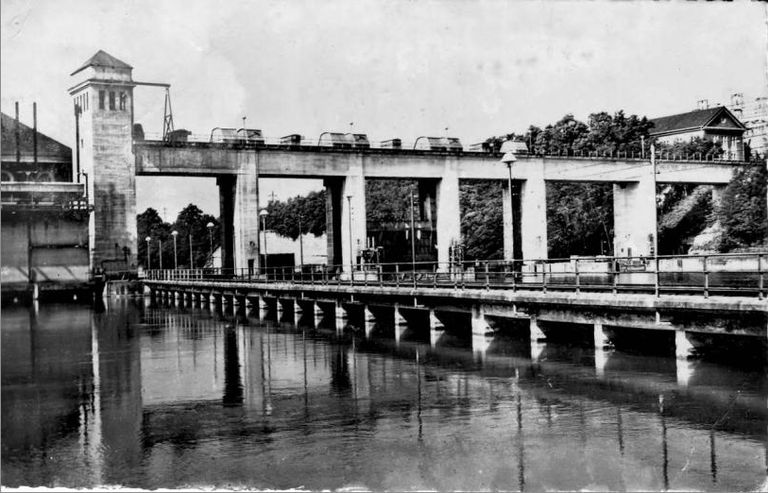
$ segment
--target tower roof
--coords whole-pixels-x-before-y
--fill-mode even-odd
[[[107,67],[121,69],[132,69],[133,67],[109,54],[102,50],[99,50],[79,68],[70,74],[71,76],[91,66]]]

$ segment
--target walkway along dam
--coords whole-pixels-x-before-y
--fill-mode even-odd
[[[398,266],[376,265],[346,273],[340,267],[316,271],[300,268],[275,268],[255,277],[248,272],[217,269],[147,271],[144,287],[153,298],[183,306],[226,308],[265,318],[269,312],[297,323],[302,316],[317,324],[325,317],[333,320],[339,334],[352,327],[363,328],[366,337],[384,327],[396,341],[413,336],[434,344],[448,331],[471,340],[473,351],[483,353],[497,335],[520,334],[530,340],[532,360],[543,351],[547,341],[585,336],[594,343],[598,367],[602,350],[615,346],[636,346],[673,354],[683,362],[700,352],[721,348],[765,348],[768,343],[768,305],[765,299],[762,255],[684,257],[686,263],[694,260],[705,269],[696,270],[682,262],[683,258],[658,258],[653,272],[628,272],[624,259],[599,260],[609,267],[602,273],[594,274],[597,260],[568,262],[537,261],[513,263],[485,262],[459,268],[434,264],[429,269],[401,271]],[[685,383],[685,365],[679,365],[679,381]]]

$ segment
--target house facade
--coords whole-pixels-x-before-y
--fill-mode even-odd
[[[678,142],[690,141],[696,137],[720,143],[724,152],[721,159],[732,160],[744,160],[744,134],[747,128],[727,107],[719,106],[679,114],[656,118],[650,120],[654,125],[650,132],[650,136],[658,142],[672,144]]]

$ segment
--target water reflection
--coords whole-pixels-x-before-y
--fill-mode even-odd
[[[680,386],[675,360],[545,344],[533,360],[528,340],[484,337],[482,349],[447,329],[437,344],[405,338],[338,335],[335,328],[296,327],[223,312],[163,308],[114,302],[99,312],[73,306],[42,306],[38,312],[3,308],[2,355],[2,484],[89,486],[105,483],[150,488],[190,485],[241,485],[259,488],[336,488],[360,484],[375,489],[492,489],[515,490],[568,489],[661,489],[738,490],[757,489],[765,480],[766,374],[696,361],[684,386]]]

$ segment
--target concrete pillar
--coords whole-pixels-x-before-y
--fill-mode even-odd
[[[299,315],[303,313],[303,308],[300,303],[298,299],[294,299],[293,301],[293,305],[294,313]]]
[[[368,306],[364,306],[364,329],[366,338],[370,337],[373,332],[374,328],[375,328],[376,320],[375,316]]]
[[[593,330],[594,338],[594,346],[596,350],[600,349],[600,350],[612,347],[611,346],[611,342],[601,322],[595,322]]]
[[[346,325],[348,317],[348,314],[341,301],[337,301],[335,305],[335,319],[336,329],[338,333],[341,333]]]
[[[94,62],[87,64],[73,73],[73,83],[69,92],[75,102],[87,98],[90,105],[78,116],[80,143],[80,166],[82,171],[88,175],[88,195],[95,211],[90,214],[89,226],[90,268],[101,266],[103,261],[122,262],[127,255],[126,269],[134,268],[137,264],[137,241],[135,163],[132,132],[133,118],[133,93],[132,68],[127,65],[115,67]],[[103,94],[104,106],[99,105],[99,94]]]
[[[399,305],[395,303],[394,308],[394,326],[408,326],[408,321],[404,316]]]
[[[225,269],[233,269],[235,266],[234,254],[235,256],[234,245],[235,230],[234,217],[236,190],[236,176],[225,175],[217,177],[217,184],[219,188],[220,218],[221,216],[220,235],[220,244],[221,266]]]
[[[676,358],[685,360],[693,356],[695,348],[694,347],[685,331],[681,330],[675,330],[675,350]]]
[[[363,176],[362,157],[352,163],[347,175],[341,179],[325,179],[327,203],[326,208],[326,214],[328,246],[328,265],[334,265],[342,264],[343,271],[348,273],[360,250],[365,247],[366,237],[366,220],[365,181]]]
[[[278,322],[281,319],[284,311],[284,308],[281,299],[276,297],[275,302],[277,318]]]
[[[524,259],[543,259],[548,258],[547,239],[546,192],[543,163],[539,160],[514,163],[513,171],[517,167],[526,167],[528,178],[522,182],[520,193],[522,255]]]
[[[445,330],[442,328],[430,328],[430,343],[431,347],[435,348],[444,334],[445,334]]]
[[[502,200],[503,222],[503,257],[505,261],[509,261],[514,260],[514,231],[512,199],[512,191],[509,186],[509,182],[505,180],[503,188]]]
[[[546,334],[542,330],[539,325],[538,318],[534,315],[530,315],[530,340],[536,342],[546,340]]]
[[[546,341],[546,335],[540,327],[536,316],[531,315],[530,320],[530,333],[531,355],[531,361],[538,361],[541,357],[546,346],[545,339]]]
[[[434,309],[429,309],[429,322],[431,330],[444,330],[444,324],[437,316]]]
[[[473,335],[486,335],[493,334],[493,330],[486,318],[483,308],[478,306],[472,307],[471,326],[471,330]]]
[[[447,158],[442,178],[438,181],[436,192],[436,205],[437,215],[436,219],[437,239],[437,257],[441,269],[446,268],[449,258],[449,249],[454,242],[459,242],[461,238],[460,221],[460,197],[458,171],[458,164],[454,158]]]
[[[485,359],[486,354],[494,339],[494,336],[491,334],[478,334],[472,333],[472,348],[473,354],[476,359],[481,361]]]
[[[652,168],[649,164],[647,172],[643,174],[639,182],[617,184],[613,185],[614,221],[614,256],[653,256],[654,240],[657,224],[656,194],[655,183]]]
[[[322,309],[318,303],[317,302],[313,302],[313,321],[315,328],[319,325],[323,318],[323,313]]]
[[[259,216],[258,173],[259,167],[255,161],[259,159],[259,154],[251,152],[238,152],[239,168],[236,180],[233,215],[234,232],[234,267],[241,273],[255,274],[259,268]]]

